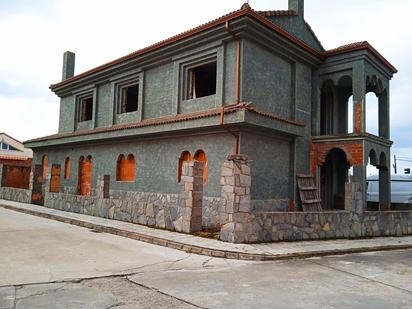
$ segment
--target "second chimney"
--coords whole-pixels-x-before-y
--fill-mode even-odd
[[[295,11],[298,15],[300,17],[303,19],[304,17],[304,0],[288,0],[288,9],[291,10]]]
[[[64,53],[63,60],[62,79],[63,81],[70,78],[74,76],[75,64],[75,53],[68,51],[67,51]]]

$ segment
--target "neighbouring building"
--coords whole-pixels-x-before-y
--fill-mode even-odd
[[[69,51],[64,54],[63,80],[49,87],[60,99],[59,133],[28,141],[24,144],[34,150],[32,202],[48,207],[190,233],[201,229],[219,231],[223,241],[240,242],[313,239],[412,234],[412,213],[390,210],[390,163],[389,82],[397,70],[375,49],[367,42],[354,43],[326,51],[304,18],[304,0],[289,0],[289,10],[255,11],[246,3],[241,9],[193,29],[80,74],[74,75],[75,55]],[[367,211],[366,206],[366,166],[369,161],[380,170],[380,211]],[[379,135],[373,135],[365,131],[366,95],[372,91],[379,99]],[[353,100],[353,128],[348,128],[348,108]],[[354,171],[349,182],[348,169]]]
[[[29,203],[31,200],[31,193],[26,191],[30,188],[31,171],[33,152],[31,149],[25,148],[22,143],[5,133],[0,133],[0,198],[15,199]]]

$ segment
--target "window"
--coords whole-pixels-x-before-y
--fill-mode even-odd
[[[135,159],[133,155],[134,154],[129,154],[126,158],[122,153],[118,158],[117,162],[116,175],[116,181],[132,182],[135,181]]]
[[[80,98],[79,102],[78,111],[78,120],[79,122],[83,122],[92,120],[93,116],[93,96],[89,96],[81,98]]]
[[[186,95],[186,99],[194,99],[208,96],[216,94],[216,84],[217,68],[217,64],[216,60],[205,64],[191,68],[187,72],[187,83],[188,87]]]
[[[5,143],[1,143],[1,150],[9,150],[9,145]]]
[[[206,183],[207,181],[207,158],[204,151],[202,150],[198,150],[195,154],[194,159],[197,161],[203,162],[203,183]]]
[[[65,161],[65,168],[64,179],[69,179],[70,177],[70,159],[68,156]]]
[[[178,166],[178,182],[181,182],[182,174],[183,163],[192,160],[192,157],[189,151],[183,151],[179,159]]]
[[[125,87],[124,86],[121,90],[121,100],[120,113],[126,113],[138,111],[139,86],[140,85],[136,84],[132,85]]]

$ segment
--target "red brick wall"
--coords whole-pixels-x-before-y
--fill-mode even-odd
[[[316,166],[321,166],[325,163],[326,157],[332,149],[337,148],[343,150],[347,156],[347,160],[350,166],[359,165],[363,165],[363,145],[362,141],[338,141],[334,142],[314,143],[311,144],[311,151],[310,155],[311,159],[311,174],[315,176]]]
[[[354,132],[356,133],[360,133],[361,131],[361,111],[362,109],[361,102],[357,101],[355,102],[354,103]]]
[[[23,189],[29,189],[31,167],[16,166],[4,165],[3,167],[3,171],[2,180],[1,182],[3,187],[9,187]]]

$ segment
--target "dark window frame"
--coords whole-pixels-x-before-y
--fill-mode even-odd
[[[119,87],[119,91],[118,110],[118,114],[122,114],[138,112],[139,108],[140,86],[139,82],[133,82],[128,84],[120,85]],[[136,100],[134,103],[130,103],[129,107],[128,104],[128,100],[129,100],[127,91],[131,88],[135,88],[136,90],[136,94],[134,99]]]
[[[218,78],[218,62],[217,55],[213,55],[212,57],[205,58],[200,60],[196,62],[190,63],[184,67],[183,74],[183,85],[182,94],[183,100],[194,100],[207,97],[216,95],[218,90],[217,80]],[[196,84],[203,80],[208,79],[204,76],[198,76],[199,79],[196,79],[196,74],[206,73],[208,70],[213,72],[213,76],[209,86],[213,89],[204,89],[209,87],[207,86],[202,89],[197,88]],[[196,87],[198,91],[196,95]]]
[[[94,95],[92,94],[88,94],[77,98],[77,120],[79,123],[82,122],[92,121],[94,117]]]

